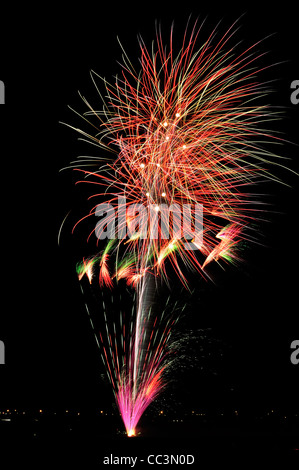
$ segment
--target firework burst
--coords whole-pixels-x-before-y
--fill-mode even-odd
[[[180,49],[176,54],[172,29],[168,46],[164,47],[161,31],[157,30],[156,42],[150,51],[140,37],[140,70],[136,71],[125,52],[120,76],[111,84],[104,80],[106,91],[101,110],[95,110],[83,96],[88,111],[81,117],[93,128],[93,134],[74,127],[86,140],[96,145],[103,152],[97,157],[80,157],[70,165],[83,175],[78,182],[92,184],[95,189],[90,198],[97,201],[90,212],[76,223],[98,215],[98,201],[104,201],[108,208],[106,218],[98,223],[88,237],[96,235],[100,253],[91,259],[84,259],[78,268],[79,280],[86,274],[91,284],[97,271],[100,286],[112,287],[123,279],[136,290],[136,303],[133,326],[127,332],[121,327],[112,332],[106,327],[100,337],[107,370],[128,435],[134,435],[136,426],[143,412],[163,387],[163,372],[167,366],[168,348],[173,318],[163,323],[153,307],[157,279],[167,280],[170,267],[187,287],[186,268],[198,271],[203,275],[209,262],[221,260],[238,262],[237,248],[242,240],[254,238],[248,230],[250,223],[260,217],[259,198],[252,192],[255,185],[274,178],[268,170],[269,162],[279,164],[272,153],[266,150],[268,141],[278,141],[265,127],[267,121],[274,119],[272,112],[266,105],[259,104],[260,97],[267,94],[267,87],[256,79],[261,71],[257,66],[263,54],[255,53],[256,44],[240,52],[238,47],[231,45],[235,24],[221,37],[215,29],[203,43],[198,40],[202,29],[195,23],[193,29],[185,32]],[[201,227],[194,225],[193,207],[200,206],[202,213]],[[113,239],[104,241],[108,224],[115,229]],[[97,82],[100,77],[92,71],[92,79],[101,97]],[[172,225],[167,237],[162,227]],[[140,216],[140,206],[147,209],[146,215]],[[186,243],[192,243],[192,249],[186,249]]]

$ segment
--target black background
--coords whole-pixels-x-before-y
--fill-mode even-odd
[[[267,72],[267,78],[275,79],[272,103],[285,109],[285,117],[276,126],[285,133],[286,139],[298,144],[298,108],[290,102],[290,83],[298,78],[298,49],[297,45],[298,9],[294,2],[288,5],[213,3],[203,6],[198,2],[181,2],[109,4],[105,2],[62,5],[28,6],[3,14],[2,22],[8,27],[1,31],[1,80],[5,82],[6,104],[1,106],[2,246],[2,302],[0,326],[0,339],[4,341],[6,350],[6,364],[0,367],[0,409],[13,408],[75,408],[111,406],[113,395],[101,382],[98,352],[85,311],[74,268],[73,242],[69,234],[72,225],[65,223],[60,248],[57,241],[60,224],[69,210],[80,213],[85,207],[78,190],[74,189],[71,172],[58,173],[81,153],[91,154],[97,150],[77,141],[76,133],[62,125],[60,121],[80,126],[80,120],[67,108],[68,104],[81,112],[84,108],[77,90],[94,102],[97,98],[89,74],[91,68],[108,79],[120,70],[116,60],[121,60],[121,51],[116,39],[117,35],[131,58],[138,55],[137,33],[149,43],[155,35],[155,20],[161,21],[166,40],[172,20],[180,40],[190,13],[193,19],[207,17],[205,29],[206,35],[221,20],[219,28],[223,31],[242,15],[237,39],[243,39],[245,47],[272,34],[259,48],[269,51],[269,63],[282,62]],[[224,356],[216,367],[218,374],[203,374],[193,369],[184,375],[184,386],[178,381],[171,385],[170,394],[177,398],[177,405],[182,411],[189,406],[210,407],[240,407],[247,411],[277,409],[283,412],[298,412],[299,367],[290,363],[290,344],[299,335],[297,294],[298,288],[298,196],[299,180],[294,174],[284,171],[281,176],[290,186],[271,185],[271,201],[276,212],[264,227],[264,245],[249,249],[245,264],[238,270],[229,267],[226,273],[214,268],[214,283],[208,284],[199,280],[190,306],[190,318],[194,319],[194,328],[211,328],[213,338],[224,347]],[[291,158],[290,167],[298,172],[298,147],[286,143],[282,149],[283,154]],[[216,345],[212,353],[218,357]]]

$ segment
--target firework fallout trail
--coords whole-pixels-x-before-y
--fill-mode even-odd
[[[269,170],[269,164],[281,165],[277,156],[267,150],[269,142],[280,142],[267,128],[267,123],[275,118],[274,112],[263,102],[268,93],[267,85],[257,80],[265,59],[254,44],[243,50],[232,44],[236,30],[235,24],[221,36],[216,28],[203,40],[202,26],[187,27],[178,48],[172,27],[168,42],[164,45],[161,29],[157,27],[156,39],[149,49],[139,37],[140,55],[137,71],[124,50],[120,73],[111,84],[92,71],[91,76],[102,103],[95,108],[82,96],[87,110],[81,117],[93,132],[70,126],[96,147],[98,154],[94,157],[80,157],[70,165],[79,174],[78,183],[88,183],[93,190],[89,200],[94,202],[91,211],[74,225],[96,220],[87,240],[96,239],[97,254],[82,261],[77,267],[79,279],[87,278],[91,287],[94,283],[103,291],[112,291],[125,283],[136,301],[132,312],[122,311],[112,315],[104,306],[104,324],[99,336],[103,359],[128,436],[134,435],[140,416],[165,386],[164,374],[171,361],[171,331],[176,319],[156,303],[156,292],[163,284],[171,288],[170,276],[177,276],[188,290],[187,271],[198,273],[207,279],[207,266],[212,262],[239,262],[238,249],[243,240],[254,240],[252,224],[261,217],[260,195],[253,192],[260,183],[276,179]],[[105,97],[100,92],[99,82],[105,84]]]

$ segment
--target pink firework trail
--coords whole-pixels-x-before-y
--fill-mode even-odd
[[[84,260],[78,269],[79,280],[86,274],[90,282],[94,282],[96,266],[100,286],[111,288],[123,279],[136,290],[136,306],[134,326],[128,331],[106,328],[105,337],[101,333],[101,343],[108,374],[128,436],[134,435],[139,420],[144,411],[164,387],[164,373],[170,362],[169,347],[173,320],[162,324],[153,308],[156,281],[160,278],[167,282],[167,271],[171,268],[188,287],[184,267],[200,272],[204,277],[207,265],[213,261],[238,261],[237,248],[241,241],[249,238],[247,227],[261,216],[257,196],[253,194],[252,188],[263,181],[275,179],[268,170],[268,162],[278,165],[274,155],[265,148],[269,140],[279,142],[264,127],[264,123],[274,118],[267,105],[257,104],[258,98],[268,92],[266,86],[256,79],[261,70],[256,66],[264,54],[254,54],[256,44],[241,52],[229,43],[235,33],[233,25],[221,38],[215,29],[203,43],[199,41],[200,28],[195,24],[191,32],[186,31],[179,52],[175,54],[172,29],[167,49],[163,44],[161,31],[157,31],[156,43],[150,52],[140,38],[140,70],[136,71],[125,53],[120,77],[111,84],[105,82],[107,96],[103,101],[103,110],[97,111],[82,97],[89,110],[81,117],[94,127],[94,135],[76,128],[84,137],[103,151],[103,155],[94,158],[80,157],[76,164],[84,178],[79,182],[91,184],[97,189],[90,198],[97,198],[114,208],[89,236],[96,234],[99,244],[106,243],[105,247],[95,258]],[[156,216],[156,237],[152,236],[153,226],[148,222],[142,226],[140,217],[132,209],[137,205],[145,207]],[[125,214],[125,222],[119,223],[115,238],[102,242],[107,226],[121,219],[120,214]],[[202,227],[196,231],[191,209],[197,203],[202,209]],[[164,208],[172,208],[172,230],[167,238],[162,228],[169,220],[169,213]],[[98,214],[96,206],[77,223]],[[191,242],[194,249],[185,249],[185,242]],[[98,169],[92,171],[85,169],[96,164]],[[96,86],[97,74],[91,73]],[[108,159],[107,152],[113,153]]]

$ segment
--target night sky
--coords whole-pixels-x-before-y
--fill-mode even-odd
[[[0,366],[0,408],[58,408],[111,407],[113,398],[111,390],[103,385],[100,376],[103,372],[97,348],[86,313],[75,270],[75,263],[84,252],[85,246],[79,247],[85,231],[74,237],[70,236],[71,222],[65,223],[60,247],[57,242],[60,223],[71,209],[71,221],[85,211],[85,192],[76,186],[71,171],[59,172],[80,154],[97,152],[97,148],[78,142],[76,133],[59,122],[80,126],[80,121],[67,106],[84,111],[78,90],[93,103],[98,99],[88,72],[92,69],[108,78],[118,71],[121,55],[117,35],[131,58],[138,55],[137,33],[141,34],[148,44],[155,35],[155,19],[160,20],[166,37],[173,19],[180,39],[189,16],[206,18],[206,34],[222,19],[222,31],[241,15],[239,37],[246,45],[270,35],[259,48],[269,51],[269,63],[282,62],[265,73],[265,79],[273,79],[274,92],[269,98],[275,106],[284,107],[284,118],[275,125],[287,140],[298,143],[298,107],[290,102],[290,83],[298,77],[298,7],[268,4],[262,8],[261,3],[238,6],[226,2],[208,4],[201,9],[200,2],[162,3],[111,5],[107,2],[86,2],[65,9],[51,4],[40,9],[20,7],[17,19],[12,11],[6,14],[10,29],[1,33],[1,80],[5,82],[6,104],[0,108],[1,129],[2,219],[2,306],[0,318],[0,339],[5,342],[6,364]],[[290,186],[267,185],[272,213],[267,216],[269,222],[262,224],[261,244],[249,247],[243,254],[245,261],[238,269],[228,266],[226,271],[211,265],[209,271],[215,282],[209,283],[199,277],[191,279],[194,294],[183,293],[189,306],[189,313],[182,328],[193,333],[204,329],[203,345],[196,342],[188,346],[191,357],[199,347],[208,348],[209,356],[177,371],[177,376],[162,398],[183,411],[192,406],[207,408],[241,408],[248,412],[273,408],[294,413],[298,411],[299,367],[290,362],[290,343],[299,337],[298,302],[298,198],[299,178],[284,170],[280,175]],[[299,171],[298,146],[285,144],[281,151],[290,159],[291,170]]]

